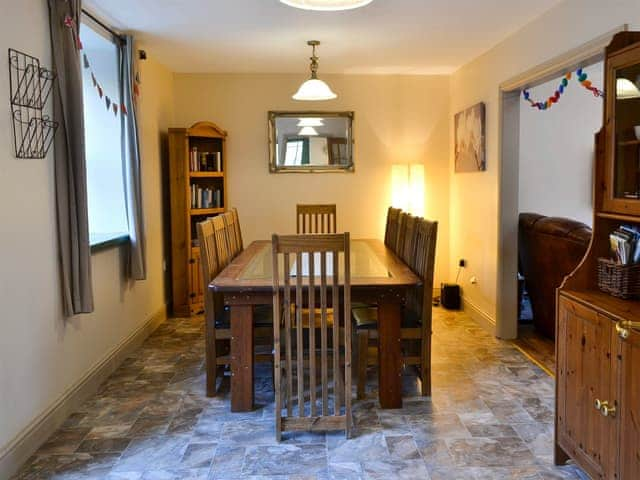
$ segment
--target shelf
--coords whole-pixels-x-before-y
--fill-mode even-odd
[[[189,175],[190,178],[220,178],[224,177],[224,172],[206,171],[203,171],[199,172],[190,172]]]
[[[206,209],[190,209],[189,213],[193,216],[198,215],[208,215],[224,213],[224,208],[210,208]]]
[[[640,223],[640,217],[631,215],[619,214],[600,212],[596,213],[596,217],[605,219],[621,221],[626,222],[636,223]]]
[[[561,294],[579,302],[597,311],[606,316],[611,317],[615,320],[631,320],[636,321],[640,316],[640,301],[636,300],[626,300],[618,298],[598,290],[560,290]]]
[[[628,141],[622,141],[618,142],[618,145],[621,146],[640,146],[640,140],[630,140]]]

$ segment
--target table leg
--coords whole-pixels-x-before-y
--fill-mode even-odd
[[[379,357],[379,400],[382,408],[402,408],[402,365],[401,342],[401,304],[390,303],[378,305]]]
[[[253,407],[254,394],[253,371],[254,362],[253,335],[253,305],[232,305],[230,308],[231,338],[231,412],[238,412],[251,411]]]

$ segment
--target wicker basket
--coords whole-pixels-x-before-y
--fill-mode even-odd
[[[603,291],[617,297],[625,299],[631,299],[640,298],[640,264],[626,265],[621,265],[609,259],[598,258],[598,287]]]

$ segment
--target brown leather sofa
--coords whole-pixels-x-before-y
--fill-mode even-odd
[[[521,213],[519,217],[518,244],[519,258],[519,271],[524,276],[526,287],[530,297],[534,324],[537,330],[549,338],[555,338],[555,314],[556,288],[560,286],[565,276],[572,272],[585,255],[592,235],[591,228],[584,224],[570,219],[544,216],[533,213]]]

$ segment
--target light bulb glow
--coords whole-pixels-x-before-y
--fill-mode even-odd
[[[305,126],[299,131],[299,135],[302,136],[317,136],[318,134],[314,127],[309,126]]]
[[[372,2],[374,0],[280,0],[281,3],[299,9],[321,11],[336,11],[356,9],[364,6]]]
[[[616,97],[619,99],[625,99],[640,98],[640,90],[637,85],[630,80],[626,78],[618,78],[616,81]]]
[[[299,118],[299,121],[297,125],[299,127],[320,127],[324,126],[324,124],[323,119],[319,118],[310,117],[306,117],[304,118]]]
[[[312,78],[304,82],[293,96],[293,100],[306,101],[319,101],[335,99],[337,96],[324,81]]]
[[[424,206],[425,202],[425,180],[424,165],[420,164],[397,164],[392,165],[391,178],[391,207],[398,208],[415,216],[424,216],[425,210]]]

